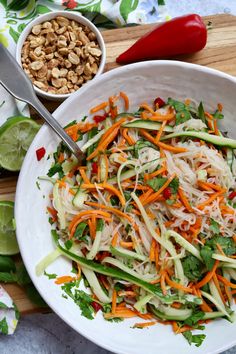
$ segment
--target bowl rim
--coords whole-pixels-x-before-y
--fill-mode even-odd
[[[218,70],[196,64],[172,60],[161,60],[157,61],[153,60],[151,61],[139,62],[116,68],[103,74],[103,75],[96,79],[96,83],[97,83],[107,77],[112,76],[116,73],[123,72],[129,72],[130,68],[137,68],[148,65],[151,67],[153,65],[183,68],[190,70],[194,69],[196,72],[201,71],[217,77],[226,79],[236,84],[236,77]],[[41,139],[47,128],[45,123],[36,135],[26,155],[18,178],[16,191],[15,204],[14,210],[15,214],[16,224],[20,225],[20,209],[21,211],[20,196],[21,193],[20,188],[21,184],[24,184],[25,172],[27,165],[27,156],[29,156],[35,152],[33,144],[39,139]],[[81,328],[79,330],[71,323],[67,317],[60,313],[52,300],[50,303],[50,307],[63,321],[77,332],[100,347],[118,354],[128,354],[123,349],[113,348],[103,341],[99,341],[93,338],[92,334]],[[56,116],[61,114],[64,109],[64,105],[67,105],[71,103],[82,93],[90,89],[94,83],[92,81],[80,89],[72,94],[69,99],[62,103],[54,112]],[[236,338],[233,340],[223,345],[216,350],[212,351],[212,350],[205,352],[205,354],[219,354],[228,349],[236,345]],[[43,299],[46,294],[42,293],[36,282],[33,282]],[[19,246],[22,257],[24,261],[24,252],[21,244],[19,241]],[[25,264],[28,273],[31,274],[31,269],[29,269],[27,264]],[[24,238],[22,237],[18,237],[19,229],[17,232],[17,240]],[[44,300],[48,303],[48,298]]]
[[[100,64],[97,72],[93,78],[85,83],[86,84],[99,76],[103,73],[106,61],[106,50],[105,43],[103,37],[101,33],[95,25],[88,19],[82,15],[74,11],[55,11],[40,15],[33,20],[28,23],[20,35],[16,47],[16,60],[22,69],[21,55],[21,51],[24,43],[27,37],[30,34],[32,27],[43,22],[51,20],[58,16],[67,17],[65,18],[71,19],[77,22],[87,26],[95,33],[99,46],[102,52]],[[64,100],[69,97],[70,97],[72,93],[64,94],[52,94],[42,90],[35,86],[31,80],[30,80],[37,94],[44,98],[51,100]]]

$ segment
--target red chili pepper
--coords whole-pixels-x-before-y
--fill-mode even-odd
[[[168,188],[165,188],[163,192],[163,196],[166,200],[170,198],[172,194],[171,188],[170,187],[166,187]]]
[[[36,150],[36,152],[37,160],[40,161],[44,156],[46,152],[45,148],[43,147],[42,147]]]
[[[92,165],[92,173],[96,174],[98,171],[98,164],[95,162],[93,162]]]
[[[162,98],[158,97],[154,100],[154,104],[157,105],[158,105],[159,108],[163,107],[165,104],[165,102]]]
[[[91,305],[94,309],[96,313],[97,312],[102,309],[102,306],[98,303],[94,301],[92,303],[91,301]]]
[[[95,115],[93,118],[93,120],[96,122],[94,123],[99,123],[105,120],[106,119],[106,115]]]
[[[153,30],[142,37],[137,41],[126,51],[119,56],[116,60],[119,64],[128,63],[145,60],[163,58],[184,54],[188,54],[196,52],[204,48],[207,40],[207,28],[199,15],[195,14],[192,14],[179,17],[157,26]]]
[[[229,200],[231,200],[235,198],[236,196],[236,191],[234,191],[230,193],[228,197]]]

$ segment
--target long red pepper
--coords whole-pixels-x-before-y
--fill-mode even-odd
[[[190,14],[172,20],[157,26],[156,28],[142,37],[137,41],[126,51],[117,57],[116,61],[122,64],[145,60],[163,58],[167,58],[178,55],[194,53],[204,48],[207,40],[207,28],[199,15],[195,14]]]

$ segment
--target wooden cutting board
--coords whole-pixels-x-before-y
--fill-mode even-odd
[[[208,40],[206,48],[202,51],[192,55],[177,57],[175,59],[203,65],[220,70],[232,75],[236,75],[236,17],[229,15],[217,15],[203,18],[206,24],[210,21],[213,27],[208,32]],[[118,66],[115,61],[115,58],[134,43],[138,38],[154,27],[154,25],[141,25],[143,26],[128,27],[120,29],[104,31],[103,35],[106,45],[107,53],[107,57],[105,70],[108,71]],[[10,284],[8,285],[3,285],[12,297],[22,314],[33,312],[40,311],[43,309],[38,308],[29,301],[23,289],[15,285]],[[0,200],[14,200],[15,191],[17,179],[17,175],[6,175],[2,177],[0,175]],[[59,104],[56,102],[42,101],[52,113],[56,109]],[[32,117],[38,118],[36,114],[32,111]]]

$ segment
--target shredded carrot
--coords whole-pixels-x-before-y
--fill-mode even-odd
[[[135,140],[130,136],[128,134],[128,128],[124,128],[126,129],[122,129],[122,134],[124,138],[125,138],[129,145],[133,145],[135,144]]]
[[[205,116],[211,120],[213,120],[213,116],[208,112],[205,112]]]
[[[217,121],[215,118],[213,121],[214,131],[215,135],[220,135],[217,125]]]
[[[221,254],[221,255],[225,256],[225,254],[220,244],[218,243],[216,243],[216,246],[219,251]]]
[[[188,211],[191,213],[192,211],[193,213],[193,210],[189,202],[182,189],[180,188],[178,188],[178,194],[180,198],[181,201],[187,210]]]
[[[155,112],[150,118],[149,116],[149,120],[156,121],[158,121],[165,122],[173,120],[175,118],[175,114],[173,110],[172,112],[170,112],[165,114],[161,114],[157,112]]]
[[[143,328],[147,327],[152,326],[158,323],[157,321],[152,321],[148,322],[140,323],[135,323],[133,327],[136,328]]]
[[[130,242],[120,241],[120,246],[126,248],[133,248],[133,242]]]
[[[204,202],[196,206],[199,210],[203,210],[206,206],[210,204],[216,199],[223,193],[226,191],[224,190],[217,192],[212,195]]]
[[[175,302],[170,306],[177,309],[181,308],[181,303]]]
[[[136,312],[131,310],[132,309],[126,308],[117,308],[115,313],[104,313],[104,318],[106,319],[117,318],[115,317],[124,318],[130,318],[135,317],[137,316]]]
[[[170,279],[168,274],[167,273],[166,271],[166,276],[165,276],[167,284],[172,287],[176,289],[181,290],[188,293],[192,293],[194,291],[191,288],[187,287],[184,286],[180,284],[175,282]]]
[[[218,274],[216,275],[217,277],[220,281],[221,282],[225,285],[233,289],[236,289],[236,284],[233,283],[228,280],[224,277]]]
[[[153,109],[146,103],[144,103],[140,105],[140,109],[141,108],[147,111],[152,114],[154,114],[155,113]]]
[[[164,271],[162,271],[161,274],[161,283],[160,281],[161,289],[164,296],[165,294],[166,296],[167,292],[165,284],[165,281],[167,273]]]
[[[113,289],[112,298],[112,306],[111,313],[114,314],[116,310],[117,293],[115,289]]]
[[[118,238],[119,235],[118,232],[116,232],[112,239],[111,244],[114,248],[117,244]]]
[[[182,147],[168,145],[164,143],[160,142],[156,142],[154,138],[147,132],[143,129],[140,129],[141,136],[142,134],[147,140],[151,142],[155,145],[162,149],[170,151],[174,153],[178,153],[185,152],[188,150],[186,148],[182,148]]]
[[[219,264],[219,262],[220,261],[216,260],[212,270],[208,272],[204,278],[198,283],[194,286],[198,289],[202,287],[210,281],[214,275]]]
[[[161,127],[158,132],[155,139],[156,143],[159,142],[160,139],[162,134],[167,122],[165,119],[162,123]]]
[[[152,202],[155,202],[160,194],[164,191],[164,189],[168,187],[168,186],[175,177],[175,174],[173,174],[164,184],[158,191],[154,193],[144,201],[143,202],[143,206]]]
[[[192,329],[193,328],[187,325],[181,326],[183,327],[178,326],[178,325],[174,320],[173,323],[173,329],[176,334],[183,333]]]
[[[167,169],[165,166],[149,174],[144,174],[144,180],[146,181],[151,179],[155,177],[160,174],[161,174],[167,170]]]
[[[87,202],[84,204],[91,206],[97,207],[101,209],[105,209],[112,212],[113,213],[121,217],[126,218],[129,222],[133,224],[133,220],[130,216],[115,208],[101,204],[99,204],[95,202]]]
[[[120,95],[120,97],[122,97],[124,101],[125,106],[125,110],[128,111],[129,109],[129,99],[127,95],[123,92],[121,90]]]
[[[103,102],[98,105],[92,108],[90,111],[91,114],[98,112],[100,110],[104,109],[108,106],[108,102]]]
[[[55,208],[47,207],[48,212],[50,213],[53,218],[57,219],[57,210],[53,209]]]
[[[91,183],[84,170],[85,169],[80,168],[78,169],[80,173],[80,174],[83,179],[84,182],[90,184]]]
[[[61,285],[59,284],[67,283],[71,282],[75,280],[75,278],[70,276],[60,276],[62,277],[57,277],[56,281],[55,279],[55,284]]]
[[[108,190],[110,192],[118,197],[120,201],[122,206],[124,206],[126,202],[125,199],[117,189],[113,186],[103,182],[102,184],[86,184],[82,184],[82,188],[87,189],[95,189],[100,188]]]
[[[155,260],[155,254],[156,242],[154,238],[152,238],[151,246],[150,249],[149,258],[151,262],[154,262]]]

